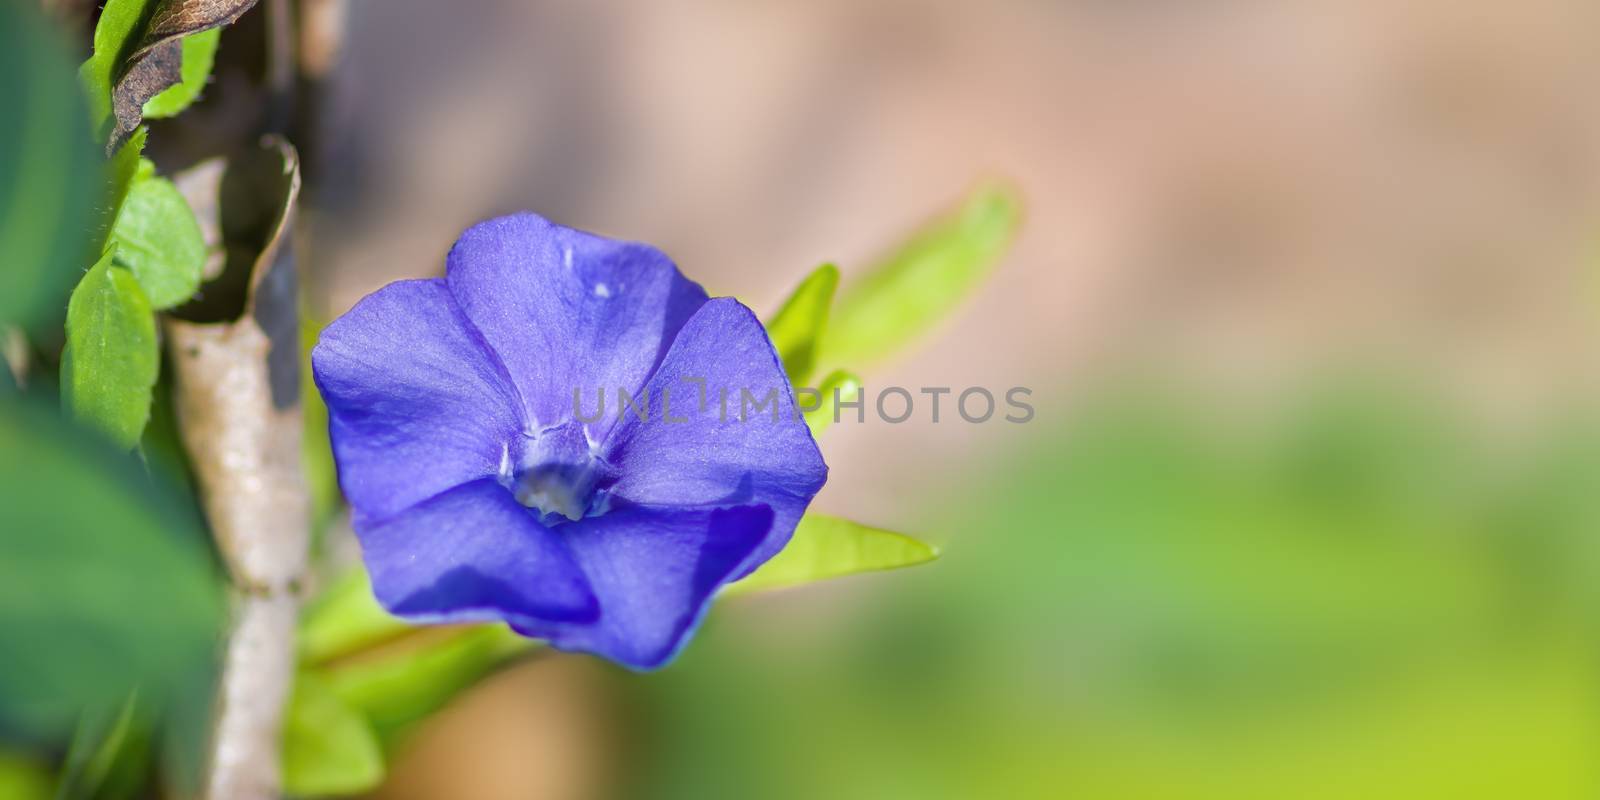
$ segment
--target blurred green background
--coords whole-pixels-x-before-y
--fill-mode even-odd
[[[492,766],[547,737],[575,736],[555,751],[583,766],[563,796],[842,798],[1121,798],[1590,797],[1600,787],[1599,652],[1596,648],[1600,417],[1572,411],[1509,435],[1476,428],[1449,400],[1403,379],[1344,374],[1240,410],[1144,380],[1117,379],[1062,417],[1039,425],[1037,439],[911,515],[946,542],[944,559],[926,567],[724,603],[673,668],[648,677],[548,656],[491,680],[418,734],[385,796],[419,796],[459,784],[464,761],[502,776],[483,796],[529,796],[527,768]],[[555,731],[519,735],[518,713],[543,718]]]
[[[892,578],[839,615],[837,629],[805,642],[765,628],[779,609],[728,609],[675,671],[629,686],[645,700],[651,748],[627,795],[656,798],[759,796],[790,798],[973,798],[1587,797],[1598,788],[1594,602],[1597,442],[1582,429],[1560,428],[1537,445],[1501,450],[1439,420],[1438,408],[1342,393],[1296,404],[1276,430],[1227,424],[1174,400],[1120,396],[1050,431],[928,523],[954,536],[942,563]]]

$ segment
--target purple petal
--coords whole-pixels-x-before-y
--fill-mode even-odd
[[[342,488],[353,507],[371,519],[382,519],[454,486],[498,473],[511,443],[518,442],[523,423],[515,392],[492,355],[477,338],[441,279],[394,282],[367,297],[325,329],[312,353],[313,374],[329,409],[331,439]]]
[[[750,310],[729,297],[710,300],[684,325],[659,368],[646,385],[651,400],[648,421],[626,412],[605,445],[604,456],[621,477],[610,490],[617,496],[638,504],[680,506],[757,503],[771,506],[776,517],[770,533],[734,577],[741,577],[784,547],[809,502],[826,480],[827,468],[806,424],[796,414],[788,380],[762,327]],[[755,404],[770,397],[771,404],[757,413]],[[743,414],[746,391],[751,397],[749,413]],[[705,403],[701,406],[700,387],[704,381]]]
[[[589,624],[514,620],[511,626],[521,634],[544,639],[557,649],[590,652],[636,669],[654,669],[666,663],[684,643],[705,612],[712,595],[765,537],[773,521],[772,510],[764,505],[686,509],[626,507],[556,529],[573,553],[600,604],[600,618]]]
[[[377,598],[391,613],[417,623],[497,621],[511,617],[550,620],[587,621],[595,619],[600,607],[561,536],[537,522],[532,512],[517,503],[508,490],[493,480],[485,479],[463,485],[425,501],[388,520],[373,524],[358,516],[354,523]]]
[[[449,253],[446,280],[462,309],[505,364],[536,427],[548,427],[573,418],[574,393],[579,390],[592,400],[597,390],[635,389],[644,382],[681,326],[708,298],[699,286],[683,277],[665,254],[647,245],[611,240],[556,225],[536,215],[525,213],[482,222],[466,231]],[[596,441],[605,436],[611,417],[589,428]]]

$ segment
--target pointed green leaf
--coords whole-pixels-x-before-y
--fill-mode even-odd
[[[938,548],[905,535],[863,525],[844,519],[809,512],[803,517],[790,542],[780,553],[749,576],[727,587],[722,594],[732,595],[794,586],[857,573],[892,569],[924,563],[938,557]]]
[[[149,414],[153,388],[159,369],[159,355],[153,311],[136,278],[128,270],[112,265],[109,254],[91,268],[70,297],[66,325],[67,341],[62,374],[63,403],[81,421],[106,433],[116,444],[129,450],[138,443]]]
[[[818,436],[833,423],[843,418],[844,410],[837,407],[841,404],[860,402],[862,385],[860,378],[853,373],[843,370],[836,370],[825,378],[818,390],[819,394],[818,407],[804,413],[804,419],[811,429],[813,436]]]
[[[220,38],[221,28],[214,28],[185,37],[182,42],[181,82],[163,91],[144,104],[143,115],[146,119],[171,117],[181,112],[198,99],[209,78]]]
[[[366,571],[358,567],[334,583],[309,609],[301,627],[301,663],[317,672],[344,702],[368,716],[385,741],[443,706],[454,696],[507,659],[537,647],[540,643],[517,635],[502,625],[413,626],[388,614],[374,599]]]
[[[385,742],[392,741],[399,734],[444,706],[450,699],[511,658],[539,647],[539,642],[519,636],[503,625],[479,625],[418,627],[391,641],[315,668],[344,703],[366,715]]]
[[[358,565],[333,582],[312,604],[305,615],[300,628],[300,657],[303,663],[317,664],[378,644],[404,633],[414,627],[384,611],[375,599],[366,570]]]
[[[989,274],[1012,239],[1021,218],[1020,201],[1007,189],[990,186],[973,194],[958,212],[921,232],[882,265],[871,270],[842,293],[822,340],[819,357],[824,368],[844,363],[867,364],[895,352],[940,321]]]
[[[204,237],[190,206],[172,182],[154,175],[152,166],[147,160],[141,166],[120,209],[112,234],[116,263],[129,269],[138,279],[153,308],[160,310],[173,307],[188,299],[198,287],[207,255]]]
[[[838,268],[831,264],[824,264],[811,273],[794,291],[775,315],[766,325],[767,332],[782,360],[790,381],[798,387],[810,378],[816,359],[816,346],[825,328],[839,278]]]
[[[0,2],[0,95],[7,105],[0,123],[0,297],[0,324],[55,324],[70,288],[92,254],[84,235],[98,187],[96,170],[100,161],[91,138],[81,94],[72,86],[70,62],[62,36],[39,14],[39,3]]]
[[[372,726],[364,716],[347,705],[314,673],[302,670],[297,676],[292,697],[286,711],[282,759],[283,790],[291,796],[312,797],[356,794],[375,788],[384,778],[385,766],[380,745]]]

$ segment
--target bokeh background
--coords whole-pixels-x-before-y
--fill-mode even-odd
[[[868,386],[1031,387],[1033,422],[842,423],[822,441],[833,475],[818,508],[943,543],[937,564],[723,604],[673,668],[638,677],[581,657],[540,656],[494,675],[408,738],[379,798],[407,798],[1592,798],[1600,791],[1600,421],[1595,411],[1600,279],[1600,10],[1591,0],[1207,0],[1191,2],[1064,0],[351,0],[306,156],[312,183],[302,234],[313,313],[326,320],[388,280],[439,274],[450,241],[474,220],[526,207],[570,225],[658,244],[707,287],[768,313],[813,265],[834,260],[849,280],[919,224],[989,178],[1008,180],[1028,202],[1024,231],[992,280],[913,354],[864,370]]]

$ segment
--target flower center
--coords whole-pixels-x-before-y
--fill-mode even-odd
[[[520,465],[511,464],[509,451],[501,472],[501,481],[514,495],[519,504],[539,512],[543,523],[551,525],[603,514],[608,505],[608,494],[604,488],[611,483],[612,469],[593,450],[581,424],[570,421],[540,431],[532,436],[524,449]]]

